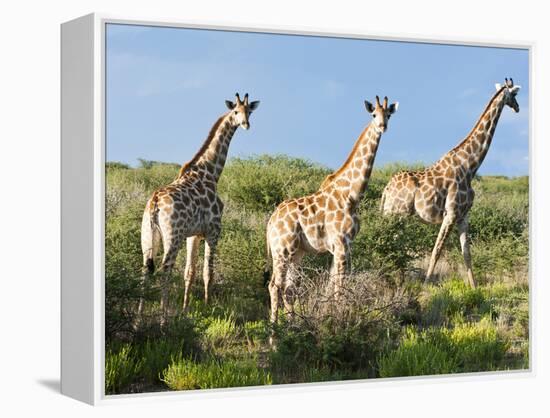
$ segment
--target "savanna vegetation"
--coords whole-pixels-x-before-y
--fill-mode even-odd
[[[274,331],[278,346],[270,351],[268,341],[271,330],[268,320],[269,298],[263,273],[266,266],[265,225],[270,214],[282,200],[315,191],[329,171],[320,165],[284,156],[229,160],[218,187],[225,204],[222,235],[217,251],[215,277],[208,306],[202,302],[203,289],[200,273],[194,285],[189,313],[181,316],[185,247],[181,251],[171,282],[170,318],[162,330],[159,325],[159,277],[154,277],[143,290],[140,284],[141,263],[140,228],[144,205],[154,189],[173,180],[180,166],[142,160],[140,168],[132,168],[118,162],[106,164],[106,299],[105,303],[106,337],[106,394],[152,391],[215,388],[286,383],[521,369],[529,367],[528,202],[528,178],[479,177],[474,180],[476,200],[470,214],[473,264],[479,285],[475,290],[463,283],[463,265],[456,234],[451,235],[437,270],[437,280],[425,286],[423,282],[427,261],[439,227],[422,223],[414,218],[382,217],[378,209],[381,191],[393,173],[406,167],[394,164],[375,169],[360,209],[361,229],[352,246],[352,274],[346,278],[344,302],[336,305],[324,293],[330,261],[329,256],[308,256],[302,265],[297,293],[297,316],[291,321],[282,314]],[[137,329],[133,329],[138,302],[143,293],[147,300],[145,316]]]

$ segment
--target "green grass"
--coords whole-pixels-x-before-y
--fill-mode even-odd
[[[379,373],[381,377],[415,376],[498,370],[508,348],[508,343],[498,335],[496,327],[489,320],[485,319],[479,322],[458,324],[453,328],[430,328],[420,331],[414,328],[407,328],[397,349],[382,356],[379,362]]]
[[[259,368],[254,360],[226,360],[222,362],[211,360],[200,363],[190,359],[175,359],[167,368],[163,373],[163,382],[172,390],[206,389],[217,388],[239,387],[261,385],[270,385],[272,381],[270,373],[264,370]]]
[[[466,317],[470,319],[474,319],[491,311],[492,306],[486,297],[486,293],[480,288],[473,289],[466,285],[461,278],[454,278],[440,284],[439,286],[433,286],[428,287],[422,321],[424,325],[446,325],[453,322],[453,318],[460,317]]]
[[[106,351],[105,370],[105,390],[107,394],[121,393],[139,374],[141,370],[141,364],[134,354],[131,344],[124,344],[116,351],[110,349]]]
[[[238,342],[240,335],[240,330],[236,325],[235,321],[231,316],[226,318],[208,318],[206,327],[203,333],[202,337],[205,347],[215,353],[222,353],[230,349]]]
[[[473,267],[480,287],[471,289],[463,283],[464,269],[456,232],[451,234],[441,259],[444,268],[436,284],[423,285],[424,264],[431,251],[440,226],[423,224],[414,218],[382,217],[378,209],[381,192],[394,172],[419,167],[394,164],[374,168],[365,198],[359,207],[361,229],[352,246],[353,275],[346,281],[353,284],[354,296],[338,309],[322,307],[322,294],[314,291],[323,287],[331,260],[329,256],[307,256],[304,261],[301,303],[296,321],[282,320],[274,330],[278,340],[277,350],[269,351],[268,340],[272,330],[268,322],[269,297],[262,273],[266,267],[265,226],[270,214],[281,200],[314,192],[330,170],[314,163],[285,156],[259,156],[249,159],[229,159],[218,186],[225,207],[209,306],[203,304],[202,247],[197,268],[197,278],[191,289],[190,313],[181,317],[185,247],[180,252],[171,279],[169,326],[159,329],[159,275],[155,275],[143,290],[140,285],[141,270],[140,227],[144,206],[154,189],[169,183],[177,174],[179,165],[144,161],[136,169],[113,161],[106,166],[106,343],[106,394],[222,387],[516,369],[529,368],[528,203],[529,179],[486,176],[474,179],[476,199],[470,214]],[[147,302],[144,320],[136,332],[133,327],[139,296],[144,296]]]

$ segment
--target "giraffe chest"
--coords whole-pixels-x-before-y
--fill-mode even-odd
[[[321,252],[330,251],[335,241],[343,240],[348,241],[353,240],[359,230],[359,221],[356,214],[344,208],[338,208],[331,211],[323,210],[319,210],[315,215],[311,216],[306,215],[301,217],[300,221],[307,249],[316,252]]]
[[[475,193],[473,189],[469,183],[465,184],[458,188],[457,192],[454,196],[454,201],[456,213],[458,218],[461,219],[467,215],[472,206],[474,201]]]
[[[338,205],[326,196],[318,193],[310,196],[283,202],[272,215],[267,225],[267,238],[272,251],[282,254],[286,251],[290,253],[301,251],[312,253],[324,253],[333,249],[335,242],[340,241],[351,242],[359,230],[359,223],[357,215],[347,207]]]

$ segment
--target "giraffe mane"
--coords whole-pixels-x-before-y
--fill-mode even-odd
[[[225,117],[226,117],[227,113],[226,113],[221,116],[218,119],[211,128],[211,129],[206,139],[203,144],[199,150],[191,160],[184,164],[183,164],[178,173],[176,180],[180,179],[187,171],[192,165],[196,163],[203,153],[207,150],[214,138],[218,129]]]
[[[459,149],[461,147],[468,141],[472,134],[476,129],[476,128],[487,111],[492,105],[493,103],[501,92],[508,86],[504,85],[495,93],[483,111],[480,115],[473,127],[463,140],[450,151],[455,151]]]
[[[362,132],[356,141],[352,149],[343,165],[336,171],[328,175],[323,181],[320,188],[325,188],[340,174],[347,169],[352,160],[355,153],[360,144],[361,140],[366,132],[370,127],[370,122]]]

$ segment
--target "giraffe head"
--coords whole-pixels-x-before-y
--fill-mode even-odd
[[[244,129],[248,130],[250,126],[249,119],[250,114],[258,107],[260,102],[256,101],[249,103],[248,97],[248,93],[245,94],[244,98],[245,99],[241,101],[238,93],[236,93],[236,101],[234,102],[226,100],[226,105],[230,111],[230,117],[233,125],[237,127],[240,126]]]
[[[381,132],[385,132],[387,128],[388,121],[393,113],[397,111],[399,103],[395,102],[388,106],[388,100],[387,96],[385,97],[382,105],[381,106],[379,98],[380,97],[376,96],[376,104],[374,105],[368,101],[365,100],[365,105],[367,110],[373,117],[373,123],[377,131]]]
[[[505,104],[513,109],[515,113],[519,113],[519,104],[517,103],[516,96],[521,87],[522,86],[514,85],[512,77],[509,79],[505,78],[505,82],[504,87],[499,83],[494,84],[498,92],[503,89]]]

